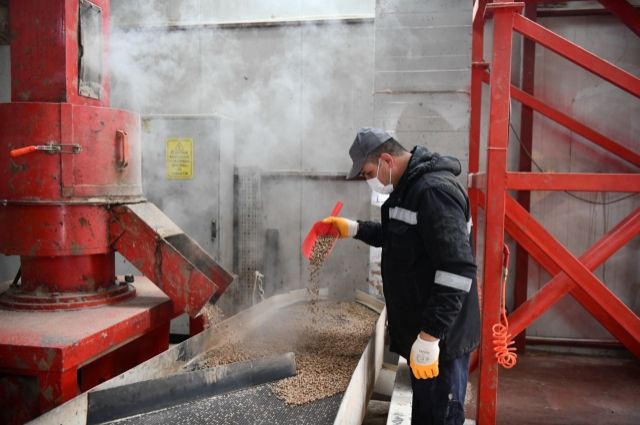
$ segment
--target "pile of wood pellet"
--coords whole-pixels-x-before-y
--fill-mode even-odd
[[[296,357],[297,375],[271,384],[273,392],[288,404],[298,405],[317,400],[345,391],[351,376],[364,349],[373,332],[378,314],[359,304],[354,303],[322,301],[316,303],[314,310],[310,310],[308,303],[297,304],[283,309],[270,321],[251,331],[241,341],[233,341],[207,352],[199,367],[208,367],[293,351]]]
[[[319,289],[320,271],[325,261],[337,238],[333,236],[326,236],[320,235],[317,239],[312,249],[312,252],[310,256],[308,269],[309,273],[309,280],[307,288],[312,309],[317,299],[318,299]]]

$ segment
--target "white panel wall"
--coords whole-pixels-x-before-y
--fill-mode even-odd
[[[418,144],[426,145],[430,150],[459,158],[464,171],[459,181],[466,183],[466,173],[468,161],[469,90],[470,78],[470,52],[471,40],[470,31],[472,2],[464,0],[440,0],[430,1],[408,0],[378,0],[376,9],[375,86],[374,116],[375,124],[395,134],[398,141],[409,149]]]
[[[616,141],[636,151],[640,150],[640,100],[551,52],[542,48],[536,48],[536,95],[554,106]],[[572,193],[584,199],[579,200],[563,192],[536,192],[532,197],[532,213],[575,255],[579,256],[628,214],[640,206],[640,196],[605,205],[626,195],[622,193]],[[555,123],[536,115],[534,127],[533,154],[536,161],[547,171],[638,173],[638,168],[605,153],[599,148]],[[565,18],[546,18],[539,20],[543,25],[605,59],[635,75],[640,75],[640,44],[637,36],[612,17],[604,16]],[[528,329],[528,335],[579,338],[612,338],[606,330],[570,297],[566,297]],[[640,312],[640,237],[636,237],[594,273],[638,315]],[[551,277],[531,261],[529,272],[529,294],[539,289]]]

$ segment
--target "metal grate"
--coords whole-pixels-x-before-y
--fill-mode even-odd
[[[269,383],[259,386],[218,396],[197,400],[154,412],[118,420],[110,423],[121,425],[154,424],[210,424],[227,425],[249,424],[314,425],[333,424],[340,405],[343,393],[324,399],[298,406],[287,405],[272,392]]]
[[[236,306],[242,307],[250,305],[254,280],[255,270],[262,270],[264,237],[263,227],[261,183],[261,175],[253,169],[238,168],[236,178],[236,207],[235,216],[237,220],[236,243],[237,250],[235,264],[239,279],[235,286],[234,295]]]

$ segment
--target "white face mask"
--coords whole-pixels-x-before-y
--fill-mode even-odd
[[[376,177],[365,180],[373,191],[378,193],[387,195],[392,193],[394,189],[393,185],[391,183],[391,170],[389,167],[389,184],[385,185],[378,179],[378,175],[380,166],[380,159],[378,162],[378,166],[377,170]]]

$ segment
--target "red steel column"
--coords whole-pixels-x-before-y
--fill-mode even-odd
[[[523,103],[521,107],[520,136],[521,144],[519,158],[519,172],[530,172],[532,168],[532,162],[528,155],[532,153],[533,109]],[[527,299],[528,266],[529,258],[527,251],[518,244],[516,253],[514,300],[514,309],[523,304]],[[522,69],[522,90],[530,94],[534,95],[535,69],[535,41],[523,36]],[[525,2],[524,15],[531,20],[535,22],[537,13],[537,4],[533,2]],[[517,201],[529,212],[530,204],[531,192],[526,190],[518,192]],[[526,330],[515,338],[515,346],[520,354],[525,352],[525,346]]]
[[[491,99],[488,135],[487,170],[485,241],[483,280],[482,315],[479,388],[478,392],[477,417],[479,425],[496,424],[498,377],[498,364],[493,354],[492,335],[492,326],[499,322],[502,267],[502,257],[504,238],[505,214],[505,196],[507,165],[507,149],[509,133],[509,123],[513,18],[515,13],[522,8],[523,4],[509,1],[487,5],[487,9],[494,12],[493,33],[493,56],[491,64],[491,77],[490,81]]]
[[[469,174],[474,174],[479,172],[479,162],[482,95],[482,79],[487,65],[484,61],[483,54],[484,14],[488,0],[476,0],[474,3],[472,27],[472,62],[471,77],[470,100],[470,126],[469,149]],[[473,224],[472,230],[474,255],[476,250],[477,236],[479,196],[482,196],[480,190],[469,184],[468,190],[470,199],[471,213]]]

